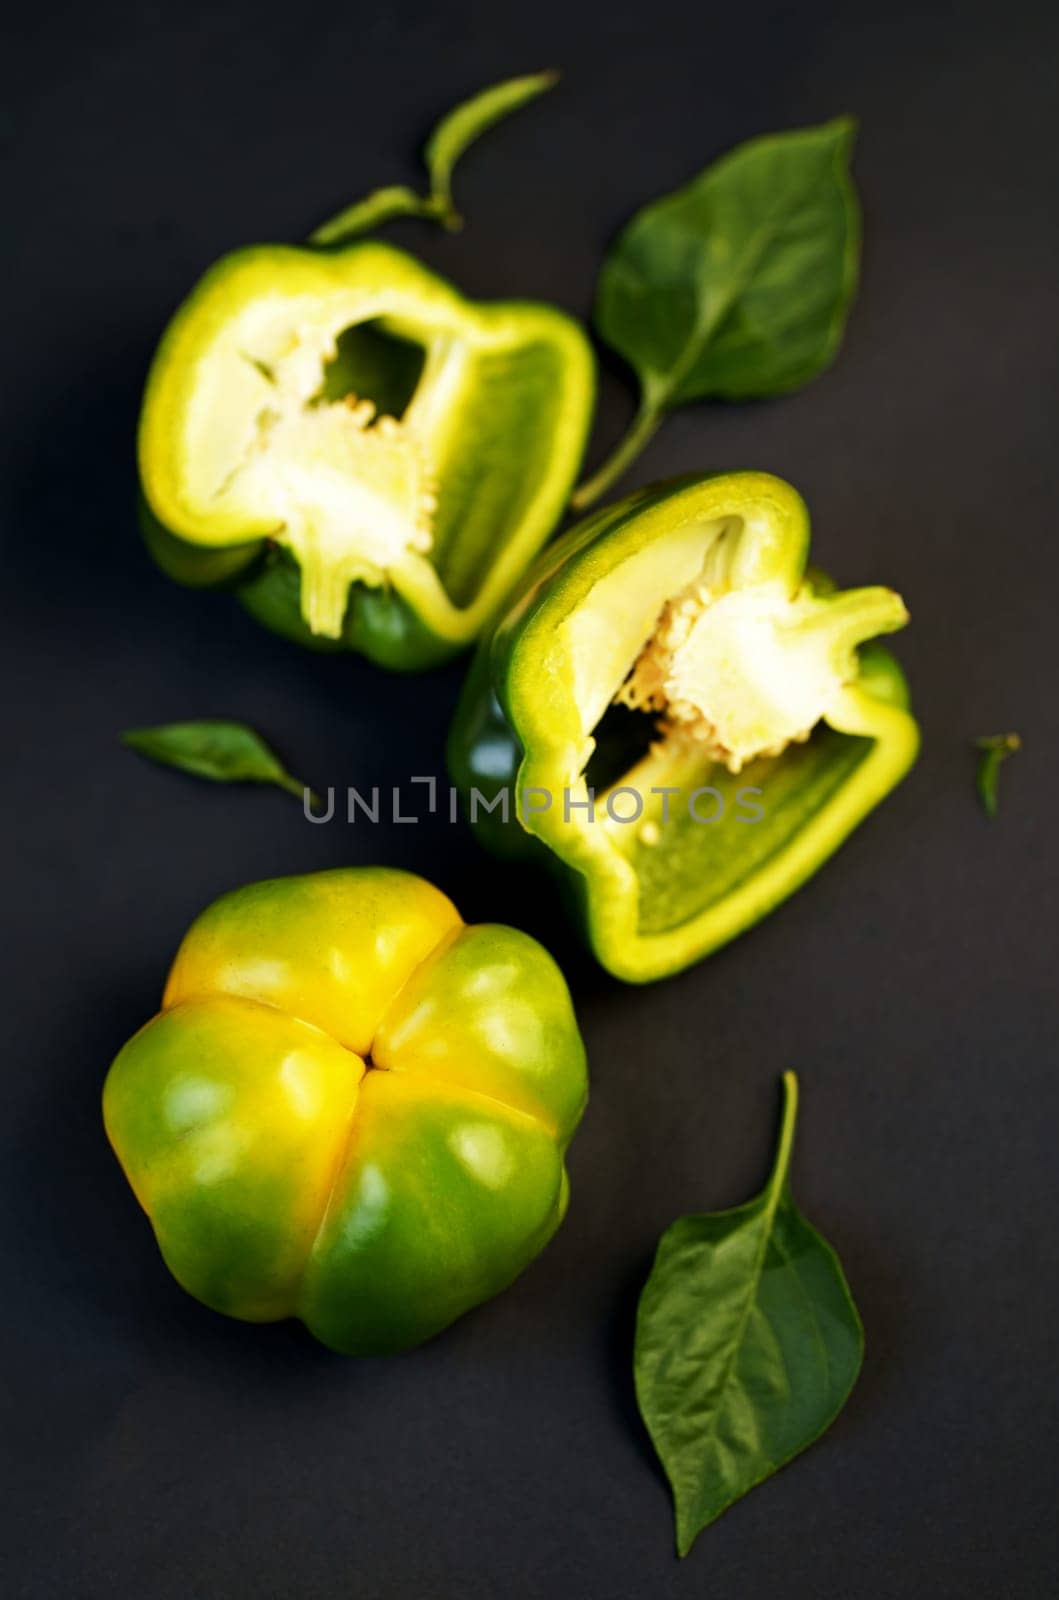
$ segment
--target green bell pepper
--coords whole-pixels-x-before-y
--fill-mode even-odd
[[[321,1342],[344,1354],[384,1354],[419,1343],[510,1283],[544,1246],[564,1216],[569,1189],[562,1157],[588,1096],[585,1057],[566,984],[553,960],[531,937],[508,927],[464,925],[451,901],[426,881],[398,870],[343,869],[259,883],[225,895],[198,917],[177,952],[159,1013],[124,1046],[108,1073],[102,1103],[107,1134],[175,1277],[191,1294],[219,1312],[254,1322],[298,1316]]]
[[[191,586],[232,585],[253,616],[305,646],[359,651],[389,668],[418,669],[445,659],[472,642],[553,529],[567,500],[581,460],[593,403],[595,369],[588,341],[576,322],[550,306],[525,302],[474,305],[412,257],[385,244],[367,240],[333,252],[269,245],[235,251],[211,268],[170,322],[149,373],[140,425],[139,450],[146,541],[167,574]]]
[[[910,768],[919,743],[901,671],[887,652],[864,641],[902,626],[908,617],[900,597],[883,587],[838,592],[820,575],[806,571],[810,523],[802,500],[785,482],[761,473],[732,473],[654,486],[590,516],[543,553],[474,661],[450,736],[449,766],[483,842],[501,854],[548,859],[570,891],[600,963],[620,978],[639,983],[668,975],[702,958],[762,917],[813,873]]]

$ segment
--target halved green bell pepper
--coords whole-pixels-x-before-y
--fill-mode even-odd
[[[250,885],[221,897],[196,920],[177,952],[159,1012],[123,1047],[108,1073],[103,1098],[106,1132],[174,1275],[185,1289],[216,1311],[256,1323],[296,1316],[325,1344],[345,1354],[387,1354],[417,1344],[511,1282],[542,1249],[566,1213],[569,1189],[563,1158],[588,1096],[585,1057],[566,983],[551,956],[527,934],[499,925],[466,926],[445,894],[408,872],[371,867],[327,871]]]
[[[525,301],[475,305],[410,256],[383,243],[364,241],[333,252],[273,245],[237,250],[210,269],[168,325],[149,373],[140,425],[139,456],[147,544],[167,574],[192,586],[233,585],[249,610],[269,627],[307,646],[358,651],[389,667],[414,670],[441,661],[473,641],[557,523],[580,465],[594,398],[591,348],[577,323],[550,306]]]
[[[636,983],[660,978],[696,961],[760,919],[813,873],[912,765],[919,741],[902,674],[890,655],[867,640],[902,626],[908,616],[898,595],[879,587],[838,593],[823,576],[806,571],[810,528],[804,503],[789,485],[767,474],[737,472],[649,487],[589,517],[542,554],[472,665],[450,737],[449,765],[483,841],[499,853],[548,859],[570,889],[598,958],[613,974]]]

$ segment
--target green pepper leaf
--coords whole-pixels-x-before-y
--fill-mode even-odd
[[[601,469],[578,490],[573,503],[582,509],[600,496],[624,471],[654,433],[666,410],[702,398],[746,399],[777,394],[803,385],[829,364],[839,345],[858,277],[860,229],[857,199],[848,168],[856,124],[846,116],[820,126],[754,139],[736,148],[679,190],[641,209],[622,231],[603,262],[593,318],[601,338],[629,362],[640,382],[640,405],[630,431]]]
[[[558,72],[548,71],[508,79],[477,93],[445,115],[433,129],[424,146],[423,157],[430,181],[430,194],[423,196],[405,185],[377,188],[364,199],[344,208],[309,234],[310,244],[336,245],[400,216],[414,216],[437,222],[451,232],[462,226],[462,219],[452,200],[452,172],[459,158],[484,132],[553,86],[558,80]]]
[[[977,775],[977,790],[984,811],[991,820],[998,814],[998,787],[1000,770],[1004,762],[1021,748],[1021,738],[1016,732],[1001,735],[985,736],[975,741],[976,748],[980,753]]]
[[[797,1080],[792,1072],[784,1073],[784,1109],[774,1170],[764,1191],[753,1201],[728,1211],[679,1219],[664,1233],[638,1308],[634,1365],[638,1405],[673,1490],[678,1554],[687,1555],[698,1533],[741,1496],[792,1459],[825,1431],[850,1394],[863,1358],[863,1328],[836,1254],[794,1207],[788,1179],[797,1108]]]
[[[448,228],[459,227],[461,220],[453,205],[451,186],[453,169],[459,158],[484,132],[558,83],[559,74],[554,69],[534,74],[519,76],[485,89],[458,105],[437,124],[425,144],[423,155],[431,183],[432,198]]]
[[[430,215],[429,202],[408,186],[396,185],[376,189],[363,199],[348,206],[313,231],[308,242],[319,245],[331,245],[359,235],[398,217]]]
[[[206,719],[124,731],[121,736],[122,743],[157,763],[173,767],[190,774],[217,782],[249,782],[275,785],[302,799],[306,787],[288,772],[275,754],[254,730],[242,723],[220,719]],[[318,804],[317,797],[309,791],[313,803]]]

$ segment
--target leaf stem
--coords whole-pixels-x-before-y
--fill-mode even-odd
[[[773,1169],[766,1189],[771,1202],[775,1202],[787,1182],[794,1139],[798,1106],[798,1081],[794,1071],[786,1070],[782,1076],[783,1103],[780,1129]]]
[[[978,793],[983,809],[990,820],[994,820],[998,812],[998,790],[1000,769],[1003,763],[1021,748],[1021,740],[1017,732],[999,735],[987,736],[975,740],[975,744],[980,756],[977,778]]]
[[[316,792],[292,776],[285,774],[283,778],[276,780],[277,785],[296,798],[304,803],[307,794],[312,807],[317,810],[320,805],[320,797]]]
[[[626,433],[615,448],[593,475],[581,483],[572,495],[571,506],[578,511],[588,509],[621,477],[650,441],[662,421],[663,409],[660,399],[644,392],[635,416]]]

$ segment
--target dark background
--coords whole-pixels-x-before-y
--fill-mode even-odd
[[[1054,1591],[1056,1338],[1055,649],[1055,27],[1024,7],[650,4],[253,4],[23,7],[5,64],[8,315],[3,412],[7,952],[0,1220],[5,1253],[2,1592],[35,1600],[375,1600],[665,1596],[1038,1597]],[[566,69],[561,89],[487,138],[457,175],[469,227],[455,239],[410,223],[390,232],[474,294],[543,296],[585,315],[604,244],[629,213],[747,135],[855,111],[863,121],[855,168],[866,213],[863,287],[838,365],[802,394],[762,406],[694,408],[670,420],[628,483],[691,469],[756,466],[790,477],[810,501],[817,559],[845,583],[887,581],[906,595],[915,621],[899,642],[926,737],[917,771],[803,892],[758,929],[685,976],[638,991],[611,982],[580,951],[544,886],[491,866],[461,828],[309,826],[285,794],[209,786],[151,766],[118,747],[122,727],[211,714],[248,719],[314,784],[384,784],[436,770],[462,667],[403,681],[353,659],[312,657],[255,627],[229,598],[181,592],[151,568],[133,526],[133,433],[143,375],[166,317],[211,260],[240,243],[291,239],[375,183],[416,178],[415,147],[436,115],[485,82],[553,63]],[[206,1312],[171,1282],[102,1134],[97,1099],[109,1059],[156,1005],[166,966],[189,919],[219,891],[264,876],[366,860],[396,863],[433,876],[472,918],[512,920],[542,937],[568,970],[591,1053],[594,1101],[572,1151],[573,1206],[558,1239],[514,1288],[415,1354],[366,1364],[331,1356],[294,1325],[249,1328]],[[802,1073],[803,1113],[794,1177],[802,1207],[840,1251],[866,1324],[869,1351],[857,1391],[824,1441],[708,1529],[684,1565],[672,1556],[669,1497],[635,1413],[629,1362],[634,1304],[660,1230],[680,1213],[735,1204],[759,1188],[769,1162],[782,1068]],[[991,827],[974,801],[972,737],[1015,727],[1025,736]],[[619,434],[630,403],[620,372],[606,370],[594,457]]]

